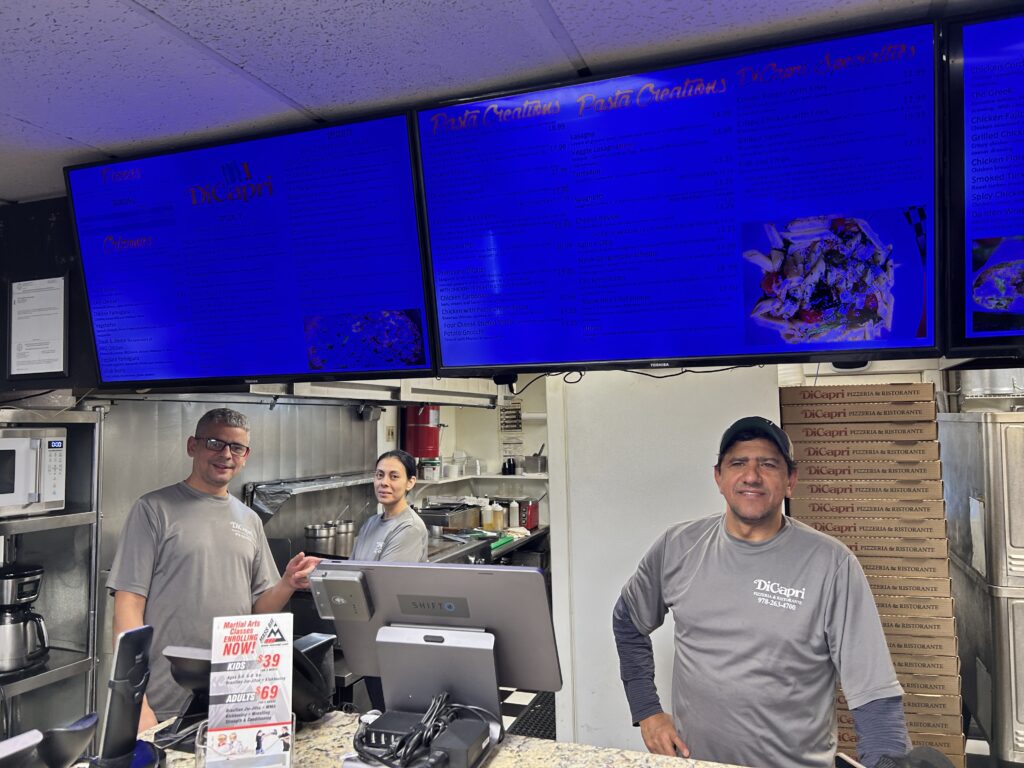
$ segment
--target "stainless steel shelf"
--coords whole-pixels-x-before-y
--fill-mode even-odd
[[[80,410],[34,407],[30,410],[15,408],[0,407],[0,423],[21,425],[26,424],[55,424],[59,425],[70,424],[97,424],[102,415],[92,410]]]
[[[95,510],[84,511],[65,510],[61,511],[29,516],[10,518],[0,518],[0,536],[19,534],[92,524],[96,522],[97,516]]]
[[[453,483],[464,481],[483,480],[536,481],[548,481],[548,475],[545,473],[541,474],[522,474],[512,475],[490,474],[474,474],[442,478],[437,480],[417,479],[417,486],[430,486]]]
[[[85,673],[93,668],[94,662],[86,653],[50,648],[48,662],[40,669],[18,675],[14,675],[9,679],[0,678],[0,685],[6,698],[20,695],[49,685],[79,674]]]

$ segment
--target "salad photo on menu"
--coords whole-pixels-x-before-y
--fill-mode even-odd
[[[882,236],[873,224],[876,214],[862,216],[833,214],[794,218],[781,225],[771,222],[745,227],[745,242],[759,246],[742,251],[743,258],[760,269],[756,288],[746,290],[750,322],[777,335],[775,339],[788,345],[877,340],[891,335],[898,300],[898,276],[910,286],[920,307],[921,281],[914,288],[915,276],[903,268],[916,262],[916,274],[921,275],[922,243],[914,244],[912,234],[923,231],[910,219],[909,209],[884,215],[886,234]],[[893,228],[899,228],[905,258],[897,260]]]
[[[418,309],[382,310],[330,315],[313,315],[305,318],[304,327],[309,369],[313,371],[322,370],[336,371],[410,367],[424,364],[426,358],[423,323]]]
[[[1019,330],[1024,327],[1024,236],[1010,236],[979,239],[972,242],[972,264],[975,272],[970,287],[972,303],[972,326],[975,331]]]

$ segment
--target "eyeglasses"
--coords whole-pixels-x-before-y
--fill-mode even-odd
[[[231,454],[238,457],[244,457],[248,455],[250,451],[250,447],[240,443],[228,442],[215,438],[204,438],[197,436],[194,438],[201,443],[205,448],[213,452],[219,453],[223,450],[225,446],[229,447]]]

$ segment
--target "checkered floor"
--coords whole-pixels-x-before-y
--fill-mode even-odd
[[[519,715],[524,712],[537,695],[535,692],[499,687],[501,714],[504,727],[508,729]]]
[[[509,689],[499,689],[499,693],[502,698],[501,709],[502,720],[507,732],[512,734],[552,740],[556,739],[555,706],[554,694],[546,692],[538,693]]]

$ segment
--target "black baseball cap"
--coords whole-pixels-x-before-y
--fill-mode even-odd
[[[777,425],[768,419],[758,416],[748,416],[740,419],[734,423],[724,432],[720,442],[719,457],[721,457],[742,434],[759,436],[769,440],[775,444],[791,468],[795,464],[794,451],[792,443],[788,435]]]

